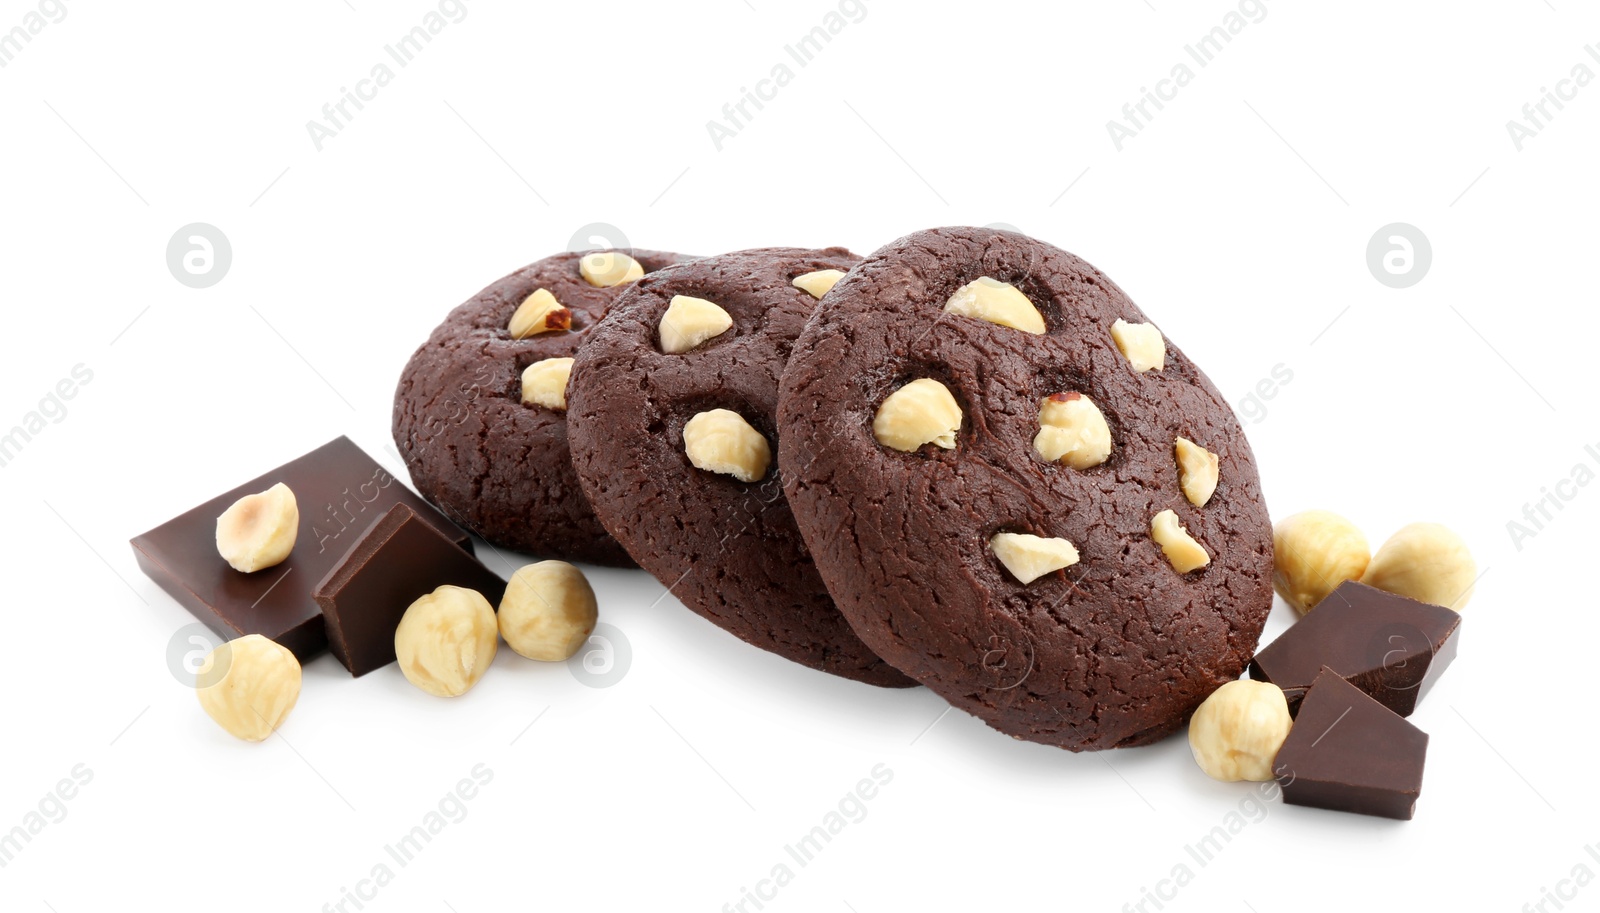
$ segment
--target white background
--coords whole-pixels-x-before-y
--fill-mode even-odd
[[[1573,2],[1271,4],[1203,70],[1182,51],[1236,8],[1224,2],[919,4],[875,0],[803,69],[783,51],[836,8],[826,2],[472,3],[319,152],[305,129],[434,6],[371,0],[136,4],[75,0],[0,71],[6,348],[0,428],[20,421],[78,363],[94,378],[0,473],[7,524],[0,831],[18,824],[79,763],[94,777],[0,872],[0,908],[72,913],[149,903],[177,909],[323,910],[386,861],[395,872],[368,910],[722,910],[785,861],[795,873],[766,908],[873,913],[910,909],[1128,909],[1184,862],[1194,875],[1165,908],[1270,912],[1384,906],[1517,911],[1586,863],[1600,805],[1590,784],[1597,487],[1564,486],[1564,509],[1519,548],[1506,527],[1600,446],[1593,395],[1598,87],[1586,87],[1518,152],[1504,124],[1583,61],[1600,15]],[[1417,819],[1402,823],[1249,801],[1253,787],[1208,781],[1179,737],[1150,748],[1080,756],[1000,736],[924,691],[882,691],[812,672],[747,647],[683,610],[642,572],[593,571],[604,620],[624,632],[633,656],[623,681],[603,690],[504,650],[476,690],[450,702],[422,694],[391,668],[354,681],[327,655],[308,664],[299,704],[278,738],[241,744],[214,726],[168,669],[167,643],[191,618],[135,568],[128,538],[342,432],[385,460],[391,395],[401,364],[446,310],[506,271],[566,247],[579,225],[616,224],[636,246],[704,253],[768,244],[847,245],[863,253],[923,226],[1006,222],[1084,256],[1118,281],[1236,404],[1279,364],[1293,373],[1248,427],[1274,517],[1317,505],[1348,514],[1377,542],[1409,520],[1440,520],[1466,535],[1486,573],[1465,616],[1462,655],[1412,719],[1432,736]],[[189,222],[213,223],[232,241],[232,269],[211,289],[187,289],[167,271],[167,239]],[[1389,222],[1412,223],[1432,240],[1432,269],[1404,291],[1379,284],[1364,258],[1369,237]],[[494,778],[408,867],[384,854],[480,762]],[[807,867],[784,853],[880,763],[894,778]],[[1181,61],[1196,70],[1191,83],[1118,152],[1104,124]],[[794,76],[719,152],[705,125],[781,62]],[[1184,850],[1240,808],[1256,817],[1206,866]],[[5,0],[0,31],[37,6]],[[1571,884],[1583,909],[1600,904],[1600,886]],[[1267,636],[1291,621],[1280,602]]]

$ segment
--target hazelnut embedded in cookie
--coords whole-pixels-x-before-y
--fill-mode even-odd
[[[1059,461],[1075,469],[1085,469],[1101,464],[1108,458],[1112,448],[1110,429],[1103,414],[1090,398],[1076,392],[1055,393],[1041,401],[1040,416],[1040,429],[1034,440],[1034,449],[1041,457],[1052,462]]]
[[[579,261],[579,273],[592,286],[607,288],[635,281],[643,277],[644,270],[641,264],[631,256],[615,251],[601,251],[584,255]]]
[[[1073,543],[1063,538],[1050,538],[1018,533],[998,533],[990,538],[990,548],[1006,568],[1020,583],[1026,585],[1044,575],[1076,564],[1080,556]]]
[[[571,328],[572,312],[562,305],[547,288],[539,288],[529,295],[513,314],[507,327],[513,339],[522,339],[549,331],[564,331]]]
[[[820,299],[845,275],[844,271],[836,269],[823,269],[796,276],[791,283],[794,287],[804,290],[815,298]]]
[[[1220,462],[1218,455],[1182,437],[1177,437],[1175,441],[1175,457],[1179,471],[1181,488],[1191,504],[1201,508],[1209,501],[1218,483]]]
[[[570,357],[553,357],[531,363],[521,374],[521,400],[526,405],[536,405],[558,411],[566,410],[566,391],[574,360]]]
[[[661,350],[668,354],[679,354],[693,350],[709,340],[722,334],[732,327],[733,319],[727,311],[710,300],[678,294],[673,296],[659,323],[658,328]]]
[[[954,449],[962,420],[961,408],[947,387],[939,381],[921,377],[908,383],[888,396],[878,410],[873,423],[873,433],[879,443],[903,452],[912,452],[930,443],[944,449]]]
[[[728,409],[714,409],[697,414],[688,421],[683,430],[685,451],[692,464],[702,470],[729,475],[743,482],[755,482],[764,476],[771,461],[771,449],[766,439],[738,414]]]
[[[1156,514],[1152,521],[1152,537],[1161,547],[1164,554],[1175,570],[1182,574],[1188,573],[1210,563],[1210,557],[1202,545],[1189,534],[1174,511],[1167,509]]]
[[[946,302],[943,311],[986,321],[1036,335],[1046,333],[1046,325],[1043,317],[1027,296],[1014,286],[984,275],[960,287]]]
[[[1130,323],[1118,317],[1112,324],[1110,332],[1119,349],[1134,370],[1140,373],[1151,370],[1163,370],[1165,357],[1165,340],[1158,328],[1149,323]]]

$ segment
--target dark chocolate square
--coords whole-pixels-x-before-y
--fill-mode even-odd
[[[1411,819],[1421,789],[1428,735],[1344,679],[1341,674],[1328,667],[1319,674],[1305,696],[1291,731],[1274,760],[1274,770],[1286,803],[1400,819]]]
[[[395,631],[405,611],[415,600],[446,584],[476,590],[497,607],[507,583],[404,504],[396,504],[357,540],[344,557],[315,588],[312,595],[323,610],[331,652],[357,677],[395,661]]]
[[[417,496],[347,438],[343,436],[214,498],[130,540],[140,567],[147,575],[221,637],[229,639],[255,633],[280,643],[304,662],[328,644],[321,611],[311,594],[314,587],[337,565],[356,539],[395,504],[405,504],[461,548],[471,550],[470,536]],[[296,543],[288,559],[279,565],[248,574],[233,570],[218,552],[215,540],[216,519],[239,497],[265,490],[281,481],[295,493],[300,519]]]
[[[1401,716],[1409,716],[1456,655],[1461,617],[1453,610],[1391,594],[1354,581],[1345,581],[1300,620],[1255,656],[1248,671],[1252,679],[1274,683],[1284,690],[1292,712],[1298,713],[1300,700],[1324,666],[1332,667],[1348,681]]]

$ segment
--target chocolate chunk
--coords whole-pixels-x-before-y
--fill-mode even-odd
[[[1323,669],[1303,698],[1297,720],[1275,759],[1274,769],[1286,803],[1400,819],[1411,819],[1421,787],[1428,735],[1372,698],[1330,668]]]
[[[394,505],[402,502],[460,547],[471,550],[471,538],[398,481],[345,436],[216,497],[131,540],[140,568],[220,637],[230,639],[249,634],[261,634],[291,650],[302,662],[319,653],[328,643],[321,611],[311,595],[312,588],[336,566],[356,539]],[[280,481],[295,493],[300,519],[295,548],[284,563],[249,574],[233,570],[218,552],[215,539],[216,519],[239,497],[265,490]]]
[[[325,615],[329,645],[340,662],[356,677],[395,661],[395,630],[409,605],[443,584],[472,589],[484,596],[491,605],[498,605],[507,583],[404,503],[394,505],[353,544],[340,563],[314,588],[313,596]]]
[[[1308,614],[1256,655],[1250,666],[1250,678],[1280,685],[1295,713],[1304,694],[1325,665],[1338,670],[1346,680],[1399,715],[1408,717],[1456,655],[1461,615],[1449,609],[1390,594],[1355,581],[1345,581]]]

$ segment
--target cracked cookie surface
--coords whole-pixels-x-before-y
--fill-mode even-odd
[[[834,606],[805,548],[781,489],[786,468],[780,459],[774,418],[781,370],[817,299],[793,280],[823,270],[848,270],[859,258],[843,249],[770,248],[737,252],[677,265],[643,278],[620,299],[577,355],[570,384],[568,418],[574,465],[596,512],[638,562],[694,612],[755,646],[829,673],[883,686],[915,685],[864,646]]]
[[[957,706],[1014,737],[1080,750],[1148,744],[1178,729],[1206,696],[1241,673],[1252,654],[1271,605],[1272,533],[1252,453],[1232,409],[1198,367],[1154,331],[1112,333],[1113,323],[1146,324],[1139,307],[1097,269],[1063,250],[1015,233],[970,227],[916,232],[874,253],[830,291],[801,335],[783,376],[777,425],[787,501],[838,606],[871,649]],[[943,393],[921,414],[899,402],[876,422],[889,395],[924,377],[946,387],[961,413],[955,435],[898,436],[887,432],[947,427]],[[1216,455],[1217,483],[1196,507],[1185,494],[1175,442],[1181,437]],[[1169,510],[1204,552],[1157,541],[1177,536],[1163,512]],[[1097,409],[1054,414],[1086,397]],[[1105,452],[1100,417],[1111,441]]]
[[[522,372],[535,361],[572,356],[612,304],[632,283],[600,288],[580,274],[581,253],[562,253],[536,262],[500,279],[452,311],[404,366],[395,396],[391,432],[418,491],[451,518],[496,545],[536,555],[610,565],[632,565],[625,551],[607,534],[585,500],[570,460],[565,412],[523,401]],[[570,326],[515,339],[509,328],[519,307],[539,289],[546,289],[570,314]],[[643,250],[627,251],[647,273],[683,259],[680,255]]]

